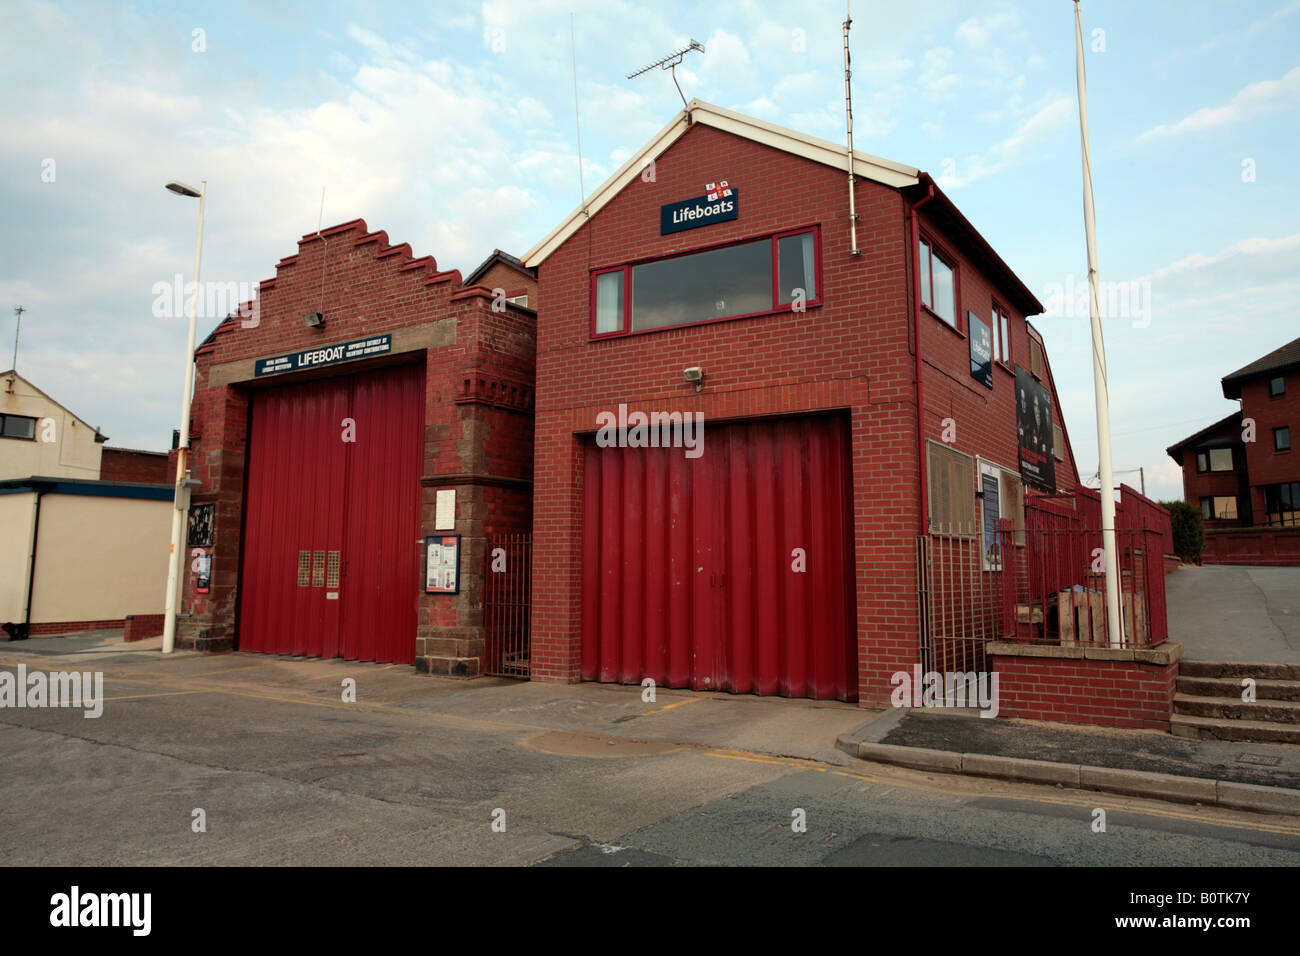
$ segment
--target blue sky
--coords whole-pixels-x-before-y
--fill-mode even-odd
[[[317,224],[323,187],[326,225],[359,217],[447,268],[471,269],[495,247],[522,253],[579,204],[568,14],[574,13],[585,181],[589,192],[671,118],[681,104],[666,72],[628,80],[623,75],[696,38],[707,46],[677,72],[687,94],[825,138],[842,139],[841,4],[595,2],[91,4],[19,1],[8,4],[0,44],[0,211],[0,366],[8,367],[15,304],[26,306],[19,371],[126,447],[165,448],[178,413],[185,317],[154,315],[155,285],[191,271],[195,206],[162,190],[167,179],[209,182],[203,280],[255,284]],[[1136,295],[1106,321],[1116,470],[1145,466],[1151,493],[1180,497],[1180,477],[1162,449],[1234,409],[1219,393],[1218,378],[1300,334],[1300,186],[1295,179],[1300,95],[1300,0],[1084,1],[1101,279]],[[1086,277],[1073,49],[1073,15],[1070,1],[859,3],[852,36],[856,147],[930,171],[1039,298]],[[1045,338],[1081,471],[1096,469],[1087,313],[1057,307],[1035,321]]]

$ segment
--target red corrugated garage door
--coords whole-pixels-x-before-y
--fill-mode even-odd
[[[256,392],[252,401],[240,606],[239,649],[279,654],[404,663],[414,663],[420,548],[417,544],[424,414],[423,366],[402,367]],[[346,418],[352,420],[354,441],[345,441]]]
[[[678,448],[601,448],[590,438],[585,446],[582,672],[583,679],[636,684],[648,676],[661,686],[854,701],[857,694],[849,427],[846,418],[829,416],[711,427],[706,430],[702,456],[691,460]],[[796,547],[806,554],[806,572],[792,570]]]

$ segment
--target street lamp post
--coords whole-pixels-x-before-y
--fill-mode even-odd
[[[206,181],[197,189],[176,181],[170,181],[165,188],[181,196],[200,199],[194,265],[194,293],[189,305],[187,346],[185,356],[185,375],[180,424],[170,553],[164,614],[163,653],[174,652],[178,594],[184,556],[184,534],[187,523],[189,497],[188,476],[188,459],[191,403],[194,378],[194,356],[198,299],[201,293],[199,282],[203,235]]]

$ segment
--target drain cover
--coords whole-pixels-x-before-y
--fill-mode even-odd
[[[1242,753],[1237,759],[1238,762],[1267,766],[1277,766],[1280,762],[1280,757],[1248,753]]]

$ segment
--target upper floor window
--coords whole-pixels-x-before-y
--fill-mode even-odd
[[[0,437],[34,440],[37,420],[36,418],[9,414],[0,414]]]
[[[1204,451],[1197,452],[1197,472],[1220,472],[1233,470],[1233,456],[1231,448],[1214,448]]]
[[[1269,393],[1271,397],[1281,396],[1285,394],[1285,378],[1281,376],[1271,378],[1269,385]]]
[[[800,311],[805,307],[820,304],[819,271],[819,231],[814,228],[601,271],[593,274],[593,336],[619,335],[783,311]]]
[[[1291,446],[1289,427],[1284,426],[1273,429],[1274,440],[1275,444],[1275,450],[1280,451],[1290,450]]]
[[[1010,366],[1011,362],[1010,335],[1010,322],[1007,312],[995,301],[992,306],[993,333],[994,339],[994,356],[996,360]]]
[[[1029,343],[1030,347],[1030,370],[1033,377],[1041,381],[1044,375],[1043,346],[1036,338],[1031,335]]]
[[[957,321],[955,266],[923,235],[919,240],[918,257],[922,303],[933,313],[955,328],[959,327]]]

